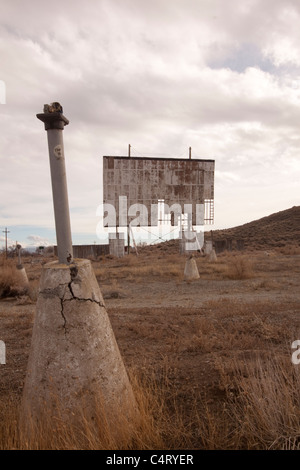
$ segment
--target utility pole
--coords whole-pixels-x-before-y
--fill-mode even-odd
[[[129,143],[128,148],[128,156],[130,159],[131,155],[131,146]]]
[[[7,230],[7,228],[5,228],[5,230],[2,232],[5,233],[5,254],[7,260],[7,234],[11,232]]]
[[[191,152],[192,148],[190,146],[189,148],[189,159],[191,159]]]

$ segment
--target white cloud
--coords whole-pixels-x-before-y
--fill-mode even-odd
[[[42,237],[38,235],[29,235],[26,240],[26,246],[49,246],[50,244],[49,240],[46,238]]]
[[[299,176],[299,152],[298,123],[300,119],[299,102],[300,53],[299,22],[300,6],[296,0],[250,0],[225,2],[221,0],[184,0],[143,2],[136,0],[95,0],[87,5],[77,0],[53,1],[51,6],[36,0],[3,2],[0,23],[1,80],[6,84],[6,105],[0,105],[0,164],[3,170],[1,180],[0,220],[6,225],[28,224],[54,227],[46,132],[34,115],[42,111],[44,103],[60,101],[71,124],[64,131],[65,148],[72,228],[74,232],[95,233],[97,222],[95,212],[101,198],[101,156],[127,154],[128,143],[143,155],[187,156],[191,145],[193,157],[216,158],[216,184],[218,224],[232,225],[248,215],[241,207],[259,198],[260,213],[278,207],[278,184],[281,184],[282,204],[298,205],[298,188],[288,183],[289,177],[295,182]],[[236,200],[238,192],[240,207],[233,211],[228,209],[231,198]],[[263,188],[266,183],[270,189],[267,195]],[[281,181],[282,170],[287,180]]]

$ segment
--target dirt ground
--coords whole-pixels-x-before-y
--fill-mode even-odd
[[[200,255],[196,258],[200,276],[198,280],[188,282],[183,279],[185,256],[157,254],[153,252],[131,256],[122,260],[105,258],[93,264],[117,341],[126,366],[144,374],[154,375],[158,382],[168,382],[169,390],[174,394],[188,422],[194,410],[194,402],[206,403],[217,409],[223,407],[230,384],[233,360],[246,364],[258,356],[262,358],[272,355],[291,356],[291,342],[300,338],[300,254],[285,254],[274,251],[249,252],[242,255],[251,268],[247,275],[241,274],[242,279],[233,279],[228,270],[231,260],[236,258],[236,254],[225,253],[220,255],[216,263],[210,263]],[[6,365],[0,365],[0,402],[8,396],[21,397],[28,359],[35,308],[35,299],[23,298],[4,298],[0,302],[0,339],[6,343]],[[33,289],[37,288],[43,260],[39,258],[32,265],[27,259],[24,264]]]

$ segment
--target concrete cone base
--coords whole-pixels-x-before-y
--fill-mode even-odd
[[[191,256],[186,262],[184,272],[184,280],[190,281],[199,279],[200,278],[197,265],[195,260],[193,256]]]
[[[28,279],[27,274],[23,265],[17,265],[16,273],[17,279],[17,291],[19,294],[20,295],[26,294],[26,291],[27,293],[29,287],[29,283]]]
[[[215,250],[213,249],[210,253],[208,258],[209,262],[216,262],[217,260],[217,256]]]
[[[17,270],[18,280],[21,285],[28,286],[29,283],[26,271],[23,265],[17,265]]]
[[[54,415],[59,408],[59,415],[66,422],[76,420],[79,411],[89,418],[94,419],[96,403],[102,402],[103,417],[111,428],[112,432],[117,433],[121,422],[133,423],[137,418],[137,408],[133,392],[110,323],[99,287],[89,260],[80,259],[69,266],[53,262],[44,266],[41,278],[32,338],[32,342],[23,394],[22,411],[23,417],[30,415],[31,421],[38,422],[45,408]]]

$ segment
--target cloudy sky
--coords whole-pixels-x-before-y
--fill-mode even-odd
[[[64,129],[64,137],[73,243],[92,243],[97,240],[96,228],[99,221],[96,212],[102,197],[102,155],[126,155],[130,143],[133,156],[188,157],[188,150],[191,145],[193,157],[215,159],[215,228],[233,227],[299,204],[300,160],[300,1],[296,0],[93,0],[87,2],[72,0],[46,2],[42,0],[0,0],[1,13],[0,18],[0,157],[1,161],[0,246],[3,246],[3,229],[9,227],[9,242],[26,245],[55,243],[55,235],[46,131],[35,115],[42,112],[44,103],[60,101],[71,124]]]

